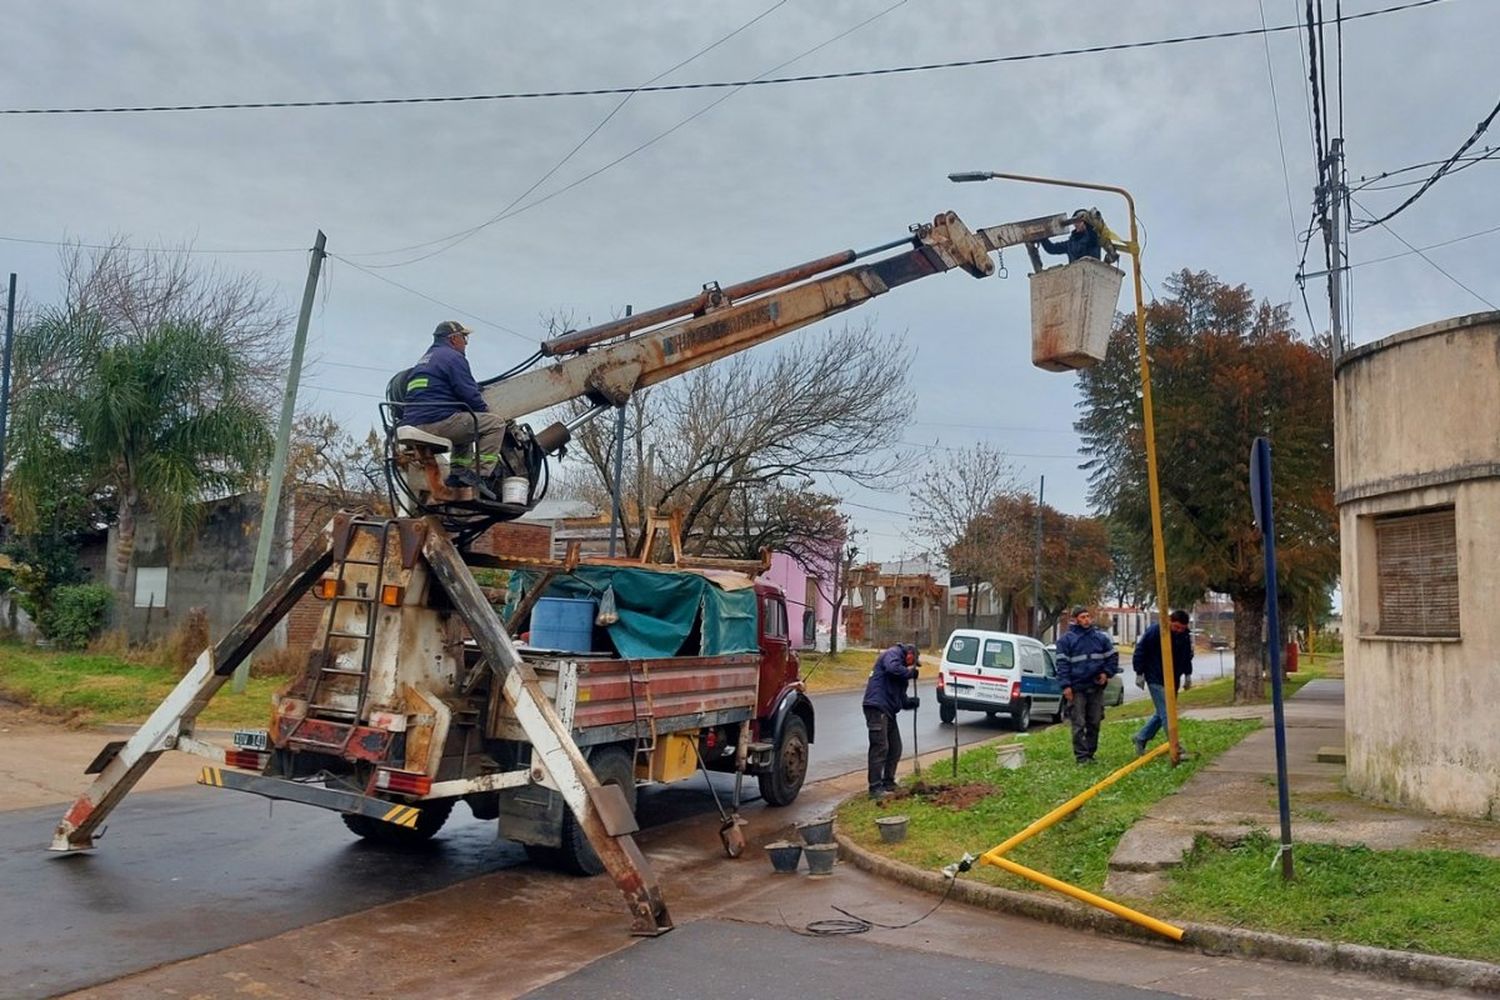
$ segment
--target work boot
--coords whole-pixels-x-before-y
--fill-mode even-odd
[[[447,486],[454,488],[469,488],[474,490],[477,497],[491,502],[496,499],[495,495],[481,476],[471,468],[459,467],[451,471],[445,482]]]
[[[883,785],[878,785],[870,788],[869,793],[869,798],[874,801],[878,802],[882,802],[889,798],[892,791]]]
[[[1138,737],[1133,737],[1132,741],[1134,745],[1136,753],[1136,757],[1140,757],[1145,755],[1147,746],[1146,741],[1141,739]]]

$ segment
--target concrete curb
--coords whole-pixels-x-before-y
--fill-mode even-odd
[[[1214,925],[1186,923],[1182,944],[1209,955],[1275,959],[1426,985],[1435,985],[1500,995],[1500,965],[1471,960],[1290,937],[1269,933]],[[1165,939],[1094,908],[1050,896],[989,886],[961,879],[952,889],[951,898],[976,906],[1164,947],[1172,947]],[[919,890],[941,895],[949,883],[939,872],[930,872],[874,854],[835,830],[842,857],[864,871]]]

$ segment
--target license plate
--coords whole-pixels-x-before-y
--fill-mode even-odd
[[[233,733],[233,744],[235,748],[261,751],[268,750],[268,730],[241,730]]]

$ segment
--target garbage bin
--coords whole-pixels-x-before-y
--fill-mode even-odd
[[[1091,258],[1083,258],[1066,265],[1045,269],[1030,276],[1033,364],[1048,371],[1066,371],[1089,367],[1104,359],[1124,273],[1112,266]]]
[[[1284,657],[1283,661],[1285,673],[1290,673],[1297,672],[1298,668],[1299,646],[1296,641],[1291,641],[1286,644]]]

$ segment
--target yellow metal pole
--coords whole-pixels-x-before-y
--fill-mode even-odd
[[[1176,941],[1181,941],[1184,935],[1182,929],[1120,904],[1019,864],[1007,858],[998,857],[991,864],[1088,904],[1099,908]]]
[[[1162,744],[1116,771],[1088,789],[1054,809],[1005,841],[988,851],[979,859],[981,863],[991,863],[1021,843],[1050,827],[1076,810],[1104,789],[1168,751],[1168,745]]]
[[[1123,248],[1132,258],[1136,325],[1142,395],[1155,580],[1158,599],[1158,627],[1161,634],[1161,650],[1167,717],[1168,742],[1174,766],[1180,759],[1177,718],[1175,674],[1168,621],[1170,611],[1161,512],[1152,397],[1147,341],[1138,227],[1134,199],[1124,187],[991,171],[988,177],[1055,186],[1105,191],[1119,194],[1126,200],[1130,218],[1129,244]]]

